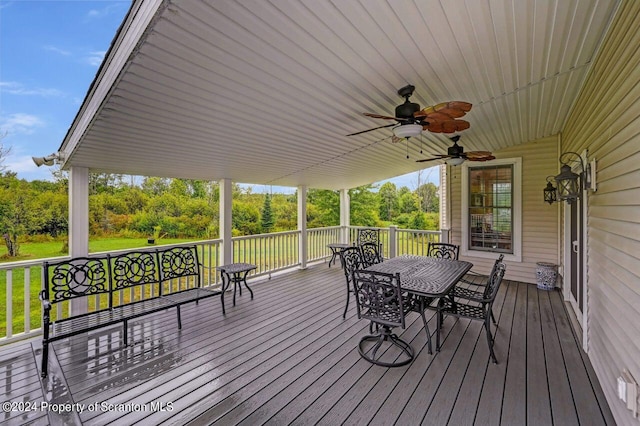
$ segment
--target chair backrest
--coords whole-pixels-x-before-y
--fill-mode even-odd
[[[495,272],[498,266],[498,265],[502,264],[504,258],[504,254],[500,254],[500,255],[495,261],[490,274],[489,276],[493,275]]]
[[[380,253],[378,244],[371,242],[367,242],[360,245],[360,250],[361,250],[363,266],[365,268],[374,264],[380,263],[383,261],[382,257]]]
[[[490,301],[490,303],[493,303],[505,274],[506,269],[506,265],[503,263],[499,263],[495,268],[495,269],[489,277],[488,282],[486,286],[484,291],[483,298]]]
[[[380,230],[376,229],[359,229],[357,235],[357,245],[359,246],[365,243],[375,243],[376,245],[380,244]]]
[[[355,270],[362,268],[362,260],[361,253],[359,248],[354,246],[343,249],[340,254],[348,288],[350,289],[350,284]]]
[[[386,325],[390,327],[404,327],[405,323],[403,302],[400,284],[400,277],[399,273],[393,274],[389,274],[364,270],[356,270],[353,275],[353,283],[357,306],[358,318],[369,320],[379,324]]]
[[[458,260],[459,252],[459,247],[460,246],[446,243],[435,243],[429,242],[427,251],[427,255],[431,257],[443,258],[447,259]]]

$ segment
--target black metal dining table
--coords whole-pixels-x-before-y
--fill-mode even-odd
[[[394,274],[399,272],[402,289],[414,294],[427,297],[444,297],[451,289],[473,266],[471,262],[413,255],[401,255],[370,266],[366,269],[371,271]]]
[[[429,355],[432,351],[431,338],[424,315],[424,311],[433,299],[445,297],[460,279],[472,268],[473,264],[469,262],[449,259],[411,255],[401,255],[370,266],[364,269],[371,271],[392,274],[400,273],[400,285],[401,289],[416,296],[419,303],[418,310],[423,318],[428,336],[428,345]],[[436,347],[439,351],[440,330],[436,330],[437,342]]]

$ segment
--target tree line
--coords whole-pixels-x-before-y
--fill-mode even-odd
[[[89,231],[91,237],[174,238],[212,239],[219,237],[219,186],[217,182],[184,179],[149,177],[142,178],[141,183],[128,176],[113,174],[90,174],[89,195]],[[68,232],[68,179],[65,171],[53,171],[53,181],[19,179],[14,172],[0,170],[0,232],[10,257],[19,256],[21,242],[49,238],[65,239]],[[368,185],[350,189],[351,224],[358,226],[386,226],[394,224],[402,228],[419,229],[438,229],[439,203],[436,184],[428,183],[419,186],[415,191],[388,182],[378,186]],[[297,194],[272,194],[254,193],[253,188],[233,184],[232,224],[234,236],[293,230],[297,228]],[[307,202],[307,226],[311,228],[339,225],[339,191],[309,189]]]

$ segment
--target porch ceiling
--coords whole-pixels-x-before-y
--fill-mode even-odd
[[[431,154],[446,153],[447,135],[424,133],[420,155],[420,138],[409,141],[407,161],[405,144],[392,144],[390,127],[347,138],[346,134],[390,123],[362,116],[365,111],[391,115],[402,100],[395,91],[408,83],[417,86],[412,100],[423,107],[454,99],[474,103],[466,117],[472,128],[463,132],[461,142],[466,150],[496,150],[561,132],[619,0],[577,0],[571,1],[501,0],[486,2],[420,0],[260,1],[181,1],[135,0],[77,116],[60,148],[66,155],[64,167],[81,166],[104,172],[217,180],[225,177],[240,182],[335,189],[347,188],[407,173],[436,163],[415,163],[415,159]]]

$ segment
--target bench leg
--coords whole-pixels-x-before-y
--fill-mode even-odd
[[[123,321],[124,325],[123,333],[124,345],[127,346],[128,346],[128,322],[126,319]]]
[[[44,342],[43,344],[42,355],[42,367],[41,376],[43,379],[47,377],[48,371],[48,342]]]
[[[181,316],[180,305],[177,305],[176,308],[177,308],[177,312],[178,328],[181,329],[182,327],[181,320]]]

